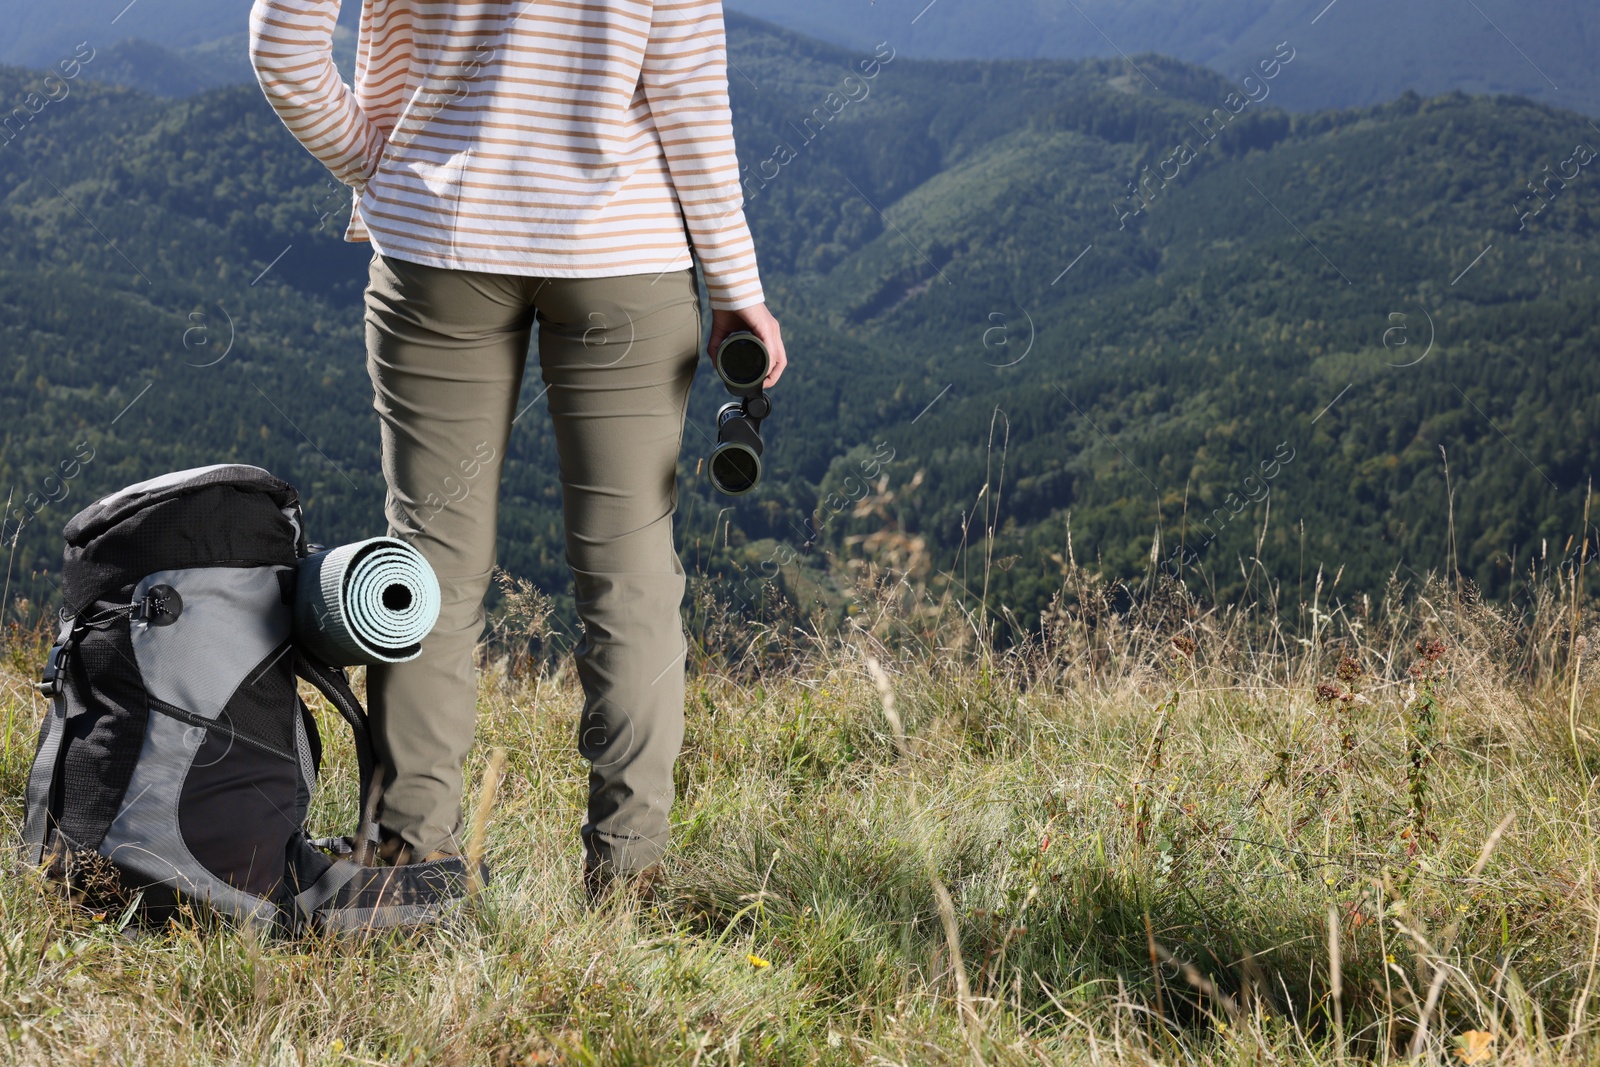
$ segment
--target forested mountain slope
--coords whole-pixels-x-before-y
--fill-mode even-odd
[[[793,553],[780,581],[827,593],[881,516],[853,516],[861,471],[888,464],[897,521],[926,538],[938,569],[991,589],[1027,623],[1053,589],[1070,527],[1074,554],[1135,575],[1156,557],[1225,595],[1240,588],[1259,540],[1265,572],[1285,582],[1344,566],[1341,589],[1379,589],[1391,572],[1444,566],[1452,532],[1461,568],[1498,596],[1545,541],[1554,555],[1581,526],[1584,488],[1596,461],[1596,338],[1594,130],[1583,117],[1518,98],[1409,97],[1375,108],[1289,116],[1210,71],[1166,59],[1141,59],[1149,84],[1118,60],[919,62],[889,47],[851,51],[745,22],[731,41],[732,87],[747,196],[771,300],[785,326],[794,366],[775,396],[768,479],[754,495],[728,502],[694,477],[722,391],[707,374],[696,388],[685,446],[681,538],[690,568],[718,574]],[[358,305],[369,249],[339,240],[349,205],[248,84],[174,101],[96,84],[91,60],[63,99],[45,104],[0,151],[0,478],[25,510],[11,581],[46,596],[65,518],[94,496],[162,470],[227,459],[262,464],[301,485],[318,538],[329,544],[379,531],[382,489]],[[541,400],[515,425],[502,514],[502,564],[553,589],[565,588],[551,439]],[[40,71],[1,70],[0,99],[22,101],[43,84]],[[1291,45],[1270,58],[1275,86],[1295,77],[1302,55]]]

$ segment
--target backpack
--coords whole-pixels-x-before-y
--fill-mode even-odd
[[[61,625],[37,687],[51,699],[25,790],[24,860],[85,895],[138,896],[144,918],[169,918],[185,905],[200,905],[235,920],[281,932],[369,929],[432,922],[469,890],[466,864],[460,857],[393,867],[367,866],[376,833],[377,774],[367,719],[342,667],[326,664],[294,637],[293,610],[300,561],[312,554],[296,489],[258,466],[219,464],[159,476],[103,497],[76,514],[64,527]],[[360,828],[354,838],[310,839],[305,823],[321,765],[322,745],[315,719],[297,693],[296,676],[315,685],[351,728],[359,770]]]

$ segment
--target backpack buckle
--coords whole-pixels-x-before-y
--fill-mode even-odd
[[[68,649],[64,645],[56,644],[51,649],[39,681],[35,683],[35,688],[43,695],[53,697],[60,694],[62,689],[61,676],[65,670],[65,661]]]
[[[77,615],[63,617],[56,642],[50,648],[40,680],[35,683],[35,688],[44,695],[51,697],[59,696],[62,691],[62,676],[65,672],[67,655],[86,627]]]

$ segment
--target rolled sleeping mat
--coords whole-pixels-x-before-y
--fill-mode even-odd
[[[294,615],[294,634],[301,644],[331,666],[368,665],[405,662],[420,655],[420,643],[437,622],[441,598],[437,577],[422,555],[403,541],[390,537],[377,537],[310,554],[299,562]]]

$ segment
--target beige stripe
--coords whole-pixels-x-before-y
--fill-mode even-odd
[[[626,249],[634,246],[619,242],[626,238],[668,238],[681,243],[682,227],[661,226],[647,229],[611,230],[599,228],[592,219],[570,225],[567,233],[548,230],[529,231],[528,235],[542,242],[582,242],[589,245],[608,241],[610,250]],[[400,225],[422,225],[439,232],[476,234],[488,237],[505,237],[507,230],[506,226],[480,226],[464,225],[459,218],[447,225],[430,225],[426,218],[380,210],[369,204],[363,207],[363,214],[371,218],[386,218]],[[471,217],[487,221],[524,222],[530,221],[523,215],[493,215],[475,211]],[[562,254],[604,254],[583,248],[562,248]],[[607,219],[607,223],[619,220]]]
[[[510,254],[500,245],[476,245],[469,242],[456,247],[479,248],[488,254],[482,261],[490,265],[480,268],[468,265],[467,269],[498,270],[509,264],[525,265],[534,268],[523,273],[548,273],[554,276],[589,276],[600,277],[616,274],[656,272],[687,262],[688,247],[680,244],[674,254],[667,256],[638,256],[631,258],[621,258],[615,254],[605,264],[576,264],[565,253],[547,260],[534,257],[528,258]],[[431,241],[410,241],[407,234],[383,232],[381,242],[387,253],[402,249],[416,253],[457,261],[473,258],[456,255],[453,251],[442,251]],[[707,277],[707,289],[732,296],[742,291],[760,292],[753,278],[736,284],[725,284]]]
[[[541,245],[539,253],[531,258],[601,257],[608,261],[634,253],[683,250],[682,230],[656,233],[636,232],[623,235],[601,247],[594,233],[565,235],[569,240],[582,242],[584,246]],[[412,225],[404,229],[377,229],[380,234],[401,234],[434,242],[441,233],[454,235],[453,240],[441,242],[441,247],[492,249],[508,253],[503,228],[485,228],[456,226],[450,229]],[[381,213],[363,209],[363,216],[384,218]],[[478,235],[489,239],[482,241],[472,240]],[[549,235],[541,235],[542,240],[550,240]],[[464,233],[470,236],[464,240],[460,235]],[[745,258],[730,255],[730,259]],[[750,250],[747,246],[743,251],[748,254]],[[403,220],[409,224],[416,220]]]
[[[623,222],[644,222],[659,221],[659,216],[618,214],[607,217],[605,227],[597,226],[593,220],[576,220],[562,224],[563,230],[532,226],[527,214],[498,214],[481,208],[465,214],[448,226],[434,226],[436,230],[458,233],[481,234],[487,236],[505,236],[513,226],[476,226],[462,224],[461,217],[481,222],[521,223],[523,232],[542,241],[556,241],[611,242],[611,247],[622,248],[628,246],[615,243],[625,238],[666,236],[681,241],[682,228],[665,227],[619,230],[609,228]],[[392,219],[402,225],[412,220],[410,216],[375,210],[368,206],[363,212],[373,216]],[[733,232],[733,227],[726,227],[724,232]]]
[[[742,306],[761,297],[754,250],[740,205],[744,199],[729,113],[721,3],[668,0],[501,0],[497,2],[368,0],[358,29],[358,69],[353,88],[343,84],[326,50],[338,14],[336,0],[253,0],[250,50],[264,91],[287,128],[340,179],[366,188],[345,235],[473,269],[576,270],[587,276],[660,269],[683,260],[692,239],[715,307]]]

